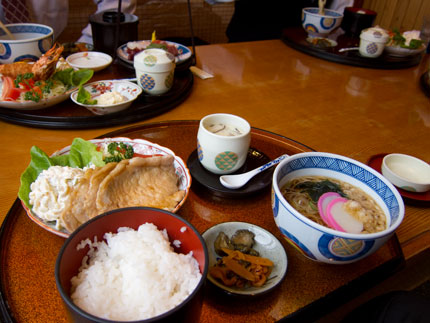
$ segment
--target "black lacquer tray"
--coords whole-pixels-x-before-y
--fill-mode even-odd
[[[52,129],[81,129],[98,128],[129,124],[153,117],[161,114],[176,107],[188,97],[192,90],[194,79],[193,75],[189,69],[183,69],[180,71],[175,71],[175,76],[174,83],[170,91],[161,95],[153,96],[142,93],[136,101],[128,109],[107,115],[95,115],[83,107],[76,105],[69,99],[59,104],[45,109],[37,110],[16,110],[5,108],[0,108],[0,119],[7,122],[27,126]],[[123,73],[121,77],[133,77],[129,70],[124,73],[124,67],[118,66],[114,66],[112,75],[107,72],[103,75],[103,79],[114,79],[118,78],[118,70]]]
[[[395,57],[384,53],[380,56],[376,58],[370,58],[364,57],[359,54],[358,50],[352,51],[339,52],[339,49],[343,48],[358,47],[359,43],[359,38],[354,38],[341,34],[336,38],[337,46],[326,48],[319,48],[313,45],[306,40],[307,34],[303,28],[298,27],[284,29],[282,36],[282,41],[289,46],[306,54],[333,62],[343,64],[367,68],[382,69],[400,69],[413,67],[419,64],[423,55],[422,53],[404,57]]]

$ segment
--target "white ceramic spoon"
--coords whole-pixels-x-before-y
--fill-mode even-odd
[[[220,176],[220,183],[225,187],[231,189],[237,189],[241,187],[247,183],[250,179],[261,172],[266,170],[271,167],[277,164],[281,161],[290,156],[285,154],[255,169],[242,174],[230,175],[224,175]]]

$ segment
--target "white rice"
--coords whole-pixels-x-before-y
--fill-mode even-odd
[[[129,228],[120,228],[117,234],[106,233],[104,237],[106,241],[97,242],[87,239],[78,244],[78,249],[89,245],[90,249],[81,266],[78,275],[72,278],[72,292],[71,297],[74,303],[82,309],[89,313],[102,318],[119,321],[127,321],[147,319],[161,314],[175,307],[191,294],[201,279],[198,263],[191,253],[185,255],[174,252],[165,230],[159,231],[154,224],[147,223],[140,226],[137,231]]]

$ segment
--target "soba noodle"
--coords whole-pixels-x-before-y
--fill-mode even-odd
[[[310,182],[315,183],[325,181],[329,181],[338,185],[347,199],[357,202],[348,202],[350,211],[362,222],[364,228],[361,233],[372,233],[382,231],[386,229],[386,217],[383,211],[376,201],[359,188],[348,183],[331,178],[319,176],[302,176],[294,179],[288,182],[281,190],[281,192],[287,201],[300,213],[315,222],[323,226],[327,226],[320,216],[318,209],[317,204],[303,187],[303,183]],[[359,212],[355,212],[358,208]]]

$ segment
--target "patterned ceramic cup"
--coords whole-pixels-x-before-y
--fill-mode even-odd
[[[382,53],[385,47],[385,45],[389,39],[389,35],[384,29],[377,27],[372,27],[362,30],[360,35],[360,39],[359,52],[362,56],[367,57],[374,58],[379,57]]]
[[[251,138],[250,132],[251,128],[248,122],[242,118],[235,115],[220,113],[206,116],[200,122],[197,139],[198,158],[203,167],[209,171],[216,174],[227,174],[235,172],[244,164],[246,160]]]
[[[145,50],[134,56],[134,66],[138,83],[146,94],[157,95],[165,93],[171,89],[174,80],[175,60],[174,56],[170,53],[161,49],[152,48]]]

